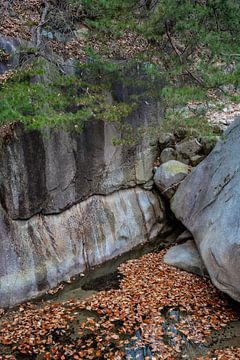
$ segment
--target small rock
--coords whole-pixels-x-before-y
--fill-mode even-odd
[[[173,146],[175,142],[175,138],[173,134],[169,133],[163,133],[159,135],[158,141],[161,149],[163,149],[168,146]]]
[[[153,180],[150,180],[148,181],[144,184],[142,186],[143,189],[148,190],[152,190],[154,184]]]
[[[85,40],[89,32],[89,29],[87,27],[83,26],[79,27],[81,28],[75,30],[74,33],[75,37],[79,40]]]
[[[213,149],[216,143],[216,140],[202,140],[203,151],[204,155],[208,155]]]
[[[203,155],[197,155],[193,156],[190,158],[191,164],[192,166],[196,166],[206,157]]]
[[[172,148],[165,148],[161,153],[160,158],[160,162],[163,163],[164,163],[171,160],[177,160],[177,155],[178,155],[176,151]]]
[[[176,129],[178,130],[175,130],[174,135],[180,140],[184,139],[187,135],[187,130],[184,126],[180,126]]]
[[[155,174],[154,176],[154,180],[155,184],[160,191],[161,191],[163,195],[169,199],[172,197],[181,181],[187,176],[190,171],[191,168],[187,165],[175,160],[171,160],[163,164],[157,169]]]
[[[181,154],[180,155],[177,151],[177,159],[178,161],[183,163],[187,165],[190,165],[190,159]]]
[[[168,250],[164,257],[164,262],[168,265],[174,266],[183,270],[199,275],[203,275],[207,273],[206,269],[201,258],[193,239],[192,239],[183,244],[176,245]]]
[[[180,243],[188,240],[193,238],[192,234],[187,230],[186,230],[183,232],[177,237],[176,242],[176,243]]]
[[[197,139],[190,139],[192,140],[187,140],[176,144],[176,148],[177,152],[189,158],[197,154],[201,151],[202,147],[202,146],[198,141]]]

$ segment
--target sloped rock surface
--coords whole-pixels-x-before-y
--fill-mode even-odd
[[[239,157],[240,149],[240,120],[238,117],[224,134],[223,139],[219,141],[215,148],[204,161],[199,164],[195,169],[182,183],[179,187],[171,202],[171,207],[176,216],[192,233],[203,260],[210,276],[213,282],[219,289],[228,294],[237,301],[240,301],[240,204],[240,161]]]

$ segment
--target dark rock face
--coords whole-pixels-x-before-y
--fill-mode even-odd
[[[112,145],[112,138],[117,134],[113,125],[95,121],[87,123],[85,131],[80,134],[61,132],[47,132],[42,135],[38,132],[23,132],[21,128],[16,129],[16,140],[8,144],[1,153],[0,181],[1,197],[3,206],[12,219],[27,219],[37,213],[49,214],[58,213],[78,202],[83,200],[94,194],[101,194],[105,195],[121,189],[147,183],[152,178],[152,165],[157,154],[157,142],[153,143],[146,140],[136,146],[117,147]]]
[[[225,292],[238,301],[240,301],[240,228],[239,224],[240,214],[240,193],[239,189],[240,179],[240,161],[239,157],[240,149],[240,120],[238,117],[225,133],[223,139],[219,141],[215,148],[206,159],[202,161],[190,175],[182,182],[172,200],[171,207],[176,216],[192,233],[203,260],[210,276],[214,284],[221,290]]]

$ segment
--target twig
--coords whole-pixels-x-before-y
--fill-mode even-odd
[[[177,48],[173,41],[173,40],[169,31],[169,29],[167,21],[166,20],[165,25],[166,33],[170,43],[177,56],[179,57],[181,64],[182,62],[181,54],[180,52]]]
[[[166,193],[169,189],[170,190],[174,189],[181,184],[184,179],[183,179],[178,182],[173,184],[164,190],[163,189],[162,194]]]
[[[172,47],[172,48],[178,57],[180,61],[181,64],[183,64],[183,60],[181,54],[181,53],[178,49],[174,43],[174,42],[170,33],[167,21],[166,20],[165,25],[166,33],[169,41]],[[186,73],[199,84],[202,86],[204,85],[203,81],[194,75],[190,70],[186,69]]]

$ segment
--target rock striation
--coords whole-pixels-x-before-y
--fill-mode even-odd
[[[171,207],[176,216],[187,228],[193,235],[195,241],[208,272],[215,286],[224,292],[230,295],[235,300],[240,301],[240,208],[240,193],[239,189],[240,179],[240,162],[238,154],[240,153],[240,118],[237,118],[233,124],[228,128],[223,137],[217,144],[213,151],[195,169],[180,185],[171,202]]]
[[[57,285],[60,281],[67,280],[72,276],[83,271],[92,266],[100,264],[129,250],[140,244],[153,240],[160,234],[164,235],[169,231],[163,202],[151,192],[138,188],[118,191],[108,196],[96,195],[58,214],[50,215],[36,214],[28,220],[15,220],[10,222],[4,210],[0,208],[0,235],[1,239],[0,264],[0,307],[12,306],[20,302],[44,293],[48,289]]]

